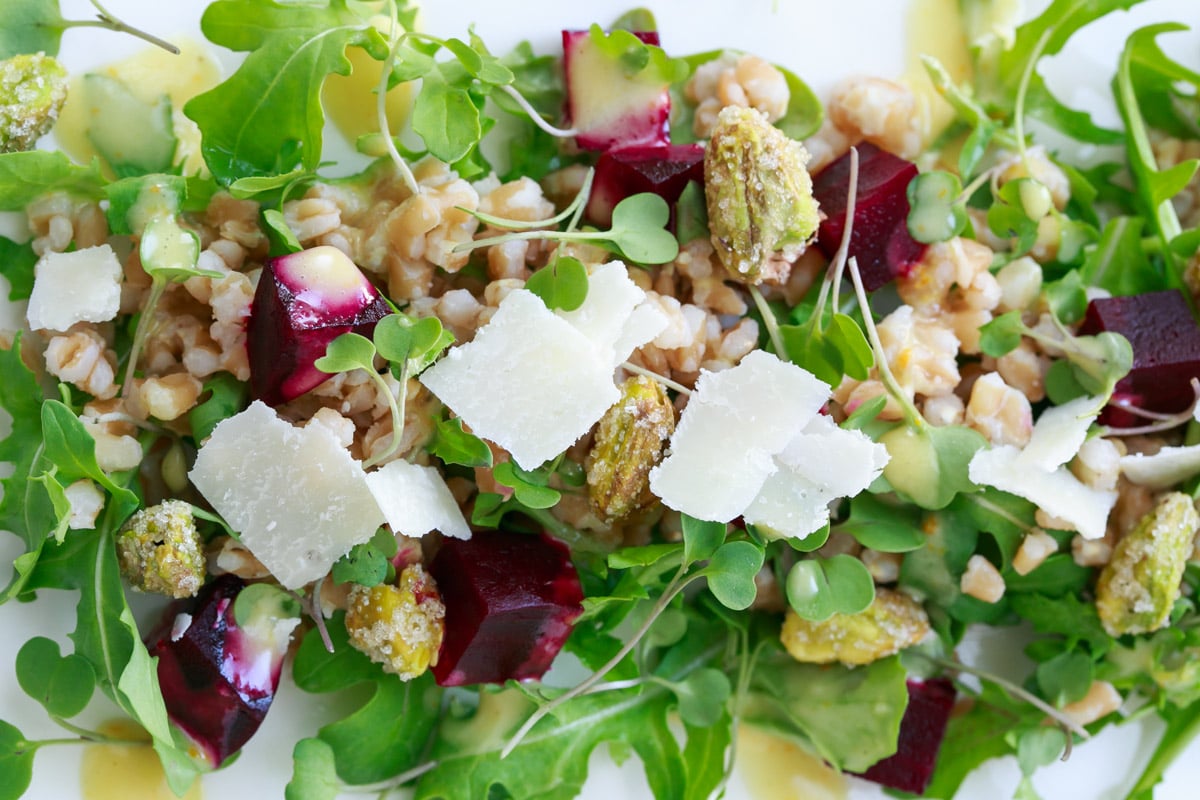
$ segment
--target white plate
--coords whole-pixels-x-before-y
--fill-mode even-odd
[[[660,0],[654,7],[667,51],[682,54],[724,46],[751,51],[791,68],[823,96],[838,79],[855,73],[899,77],[913,61],[905,31],[916,18],[900,0],[719,0]],[[554,51],[560,28],[608,22],[629,7],[633,0],[593,0],[587,4],[540,0],[501,3],[490,0],[427,0],[424,19],[427,30],[446,35],[463,35],[471,22],[494,52],[503,52],[521,39],[530,39],[540,51]],[[294,740],[310,733],[329,710],[326,698],[302,694],[286,681],[266,722],[234,767],[202,779],[206,798],[282,797],[291,769],[290,754]],[[1162,725],[1151,721],[1123,725],[1076,749],[1070,761],[1043,770],[1034,781],[1045,797],[1122,798],[1147,758]],[[1048,66],[1048,78],[1068,102],[1102,103],[1124,33],[1140,25],[1163,20],[1197,20],[1195,0],[1151,0],[1130,14],[1116,13],[1082,34],[1067,53]],[[32,607],[10,603],[0,608],[0,626],[5,642],[0,677],[0,715],[32,737],[54,736],[60,733],[16,686],[10,663],[19,643],[33,635],[52,635],[64,641],[73,619],[73,597],[48,592]],[[110,11],[138,26],[167,36],[196,31],[202,0],[108,0]],[[69,800],[86,797],[80,783],[79,748],[48,748],[38,754],[33,785],[26,796],[32,800]],[[86,69],[138,51],[142,46],[131,38],[92,29],[69,30],[63,39],[63,59],[71,70]],[[591,800],[650,797],[636,757],[618,769],[600,752],[592,760],[592,777],[583,795]],[[1019,777],[1014,760],[991,761],[967,780],[960,798],[1010,797]],[[1155,796],[1160,800],[1191,800],[1200,781],[1199,742],[1180,758]],[[739,800],[811,797],[783,776],[774,777],[770,794],[753,794],[738,776],[728,796]],[[1004,641],[986,641],[976,648],[985,664],[1014,660],[1014,646]],[[920,0],[924,29],[954,34],[937,11],[947,0]],[[1165,39],[1169,53],[1195,62],[1199,50],[1195,32]],[[64,17],[82,20],[93,12],[86,0],[62,0]],[[884,797],[875,786],[850,779],[849,796],[855,800]],[[0,538],[0,564],[17,555],[14,538]],[[108,709],[90,708],[84,719],[104,719]],[[1100,108],[1100,122],[1113,124],[1112,109]],[[148,800],[119,792],[127,800]]]

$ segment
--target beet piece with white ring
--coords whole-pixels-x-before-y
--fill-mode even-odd
[[[247,344],[250,366],[250,383],[253,396],[273,406],[289,401],[314,388],[330,375],[315,368],[314,362],[324,355],[330,342],[344,333],[355,332],[370,338],[377,322],[392,311],[386,301],[354,263],[338,249],[330,246],[321,246],[271,259],[265,266],[255,293],[247,326]]]
[[[467,540],[445,540],[429,567],[446,608],[445,635],[433,673],[439,686],[453,686],[540,678],[561,649],[582,609],[582,587],[566,546],[546,536],[499,531],[482,531]]]

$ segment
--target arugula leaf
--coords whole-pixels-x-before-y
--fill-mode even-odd
[[[307,692],[326,693],[343,690],[365,683],[371,687],[370,696],[354,711],[342,719],[319,728],[317,738],[332,750],[338,776],[350,784],[362,784],[385,780],[416,765],[423,758],[425,746],[437,719],[442,691],[428,674],[409,682],[401,681],[397,676],[388,674],[349,644],[342,614],[328,620],[327,629],[334,648],[333,654],[327,651],[320,637],[311,632],[302,641],[295,658],[293,673],[298,686]]]
[[[381,60],[387,51],[383,35],[341,0],[281,4],[266,0],[219,0],[208,7],[201,20],[202,31],[213,43],[250,54],[230,79],[189,101],[183,111],[202,129],[204,158],[215,179],[224,186],[249,176],[270,176],[288,173],[299,166],[311,172],[320,164],[324,118],[319,96],[326,77],[332,73],[349,75],[351,65],[344,52],[348,46],[359,46]]]
[[[0,211],[21,211],[32,201],[44,194],[56,191],[62,191],[90,199],[101,200],[106,182],[101,174],[99,163],[96,159],[87,167],[76,165],[64,153],[36,150],[0,154]]]
[[[470,467],[491,467],[493,462],[492,453],[486,442],[464,430],[461,418],[455,417],[438,421],[435,426],[433,439],[429,446],[430,453],[448,464],[454,464]]]
[[[480,110],[469,93],[464,89],[447,81],[440,71],[434,69],[424,77],[421,90],[414,103],[411,121],[413,131],[420,136],[431,154],[441,160],[452,164],[466,157],[479,141],[483,133]]]
[[[1145,220],[1138,217],[1120,216],[1112,219],[1106,224],[1096,248],[1087,256],[1079,273],[1085,285],[1101,287],[1118,296],[1139,294],[1168,288],[1164,278],[1148,259],[1141,240]]]
[[[220,422],[236,414],[244,408],[249,394],[248,385],[236,379],[232,374],[225,372],[218,372],[204,382],[201,396],[209,396],[189,411],[188,418],[194,439],[198,443],[206,439]]]
[[[1006,708],[981,699],[968,705],[964,713],[951,715],[937,758],[932,780],[925,791],[925,797],[935,800],[953,800],[965,778],[985,761],[1011,753],[1012,749],[1005,740],[1005,735],[1019,722],[1019,718]],[[985,698],[991,690],[985,685]]]
[[[56,466],[67,484],[83,478],[91,479],[109,491],[113,500],[108,507],[119,526],[139,505],[138,497],[128,489],[116,483],[97,463],[95,453],[95,440],[72,411],[58,400],[46,400],[41,407],[41,426],[45,457]]]
[[[1102,655],[1113,646],[1114,641],[1105,631],[1101,623],[1094,603],[1087,602],[1072,594],[1052,596],[1032,592],[1017,594],[1011,598],[1011,606],[1018,615],[1030,622],[1038,633],[1062,636],[1067,647],[1074,647],[1077,642],[1086,643],[1093,655]]]
[[[19,54],[43,52],[52,56],[58,53],[62,34],[66,26],[60,13],[58,0],[6,0],[0,15],[0,60],[7,59]]]
[[[896,656],[852,669],[841,665],[816,665],[797,662],[785,653],[776,651],[760,658],[752,677],[750,690],[740,709],[743,720],[790,739],[809,743],[816,752],[836,768],[860,772],[896,751],[900,722],[907,704],[906,671]]]
[[[30,297],[34,279],[34,267],[38,258],[29,243],[19,244],[0,235],[0,274],[9,281],[10,287],[8,297],[10,301],[26,300]]]
[[[298,741],[293,750],[293,776],[285,788],[285,800],[335,800],[342,787],[336,772],[334,751],[330,745],[318,738],[306,738]]]

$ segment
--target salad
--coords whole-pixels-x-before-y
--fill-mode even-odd
[[[286,669],[302,691],[278,700],[339,708],[304,732],[293,753],[289,798],[409,788],[417,797],[575,796],[596,748],[641,762],[654,797],[709,796],[725,791],[735,743],[770,734],[798,744],[834,768],[929,797],[954,797],[966,775],[992,756],[1016,754],[1015,796],[1036,797],[1033,775],[1108,725],[1157,714],[1166,729],[1130,797],[1146,797],[1196,730],[1194,508],[1200,333],[1194,319],[1196,74],[1158,48],[1178,26],[1142,29],[1125,42],[1113,81],[1121,131],[1056,97],[1037,70],[1089,23],[1129,4],[1052,3],[1025,25],[1005,3],[960,4],[968,69],[932,56],[922,65],[948,108],[931,120],[904,85],[857,76],[821,98],[785,65],[733,50],[681,55],[643,9],[563,35],[563,51],[495,53],[469,29],[450,39],[421,32],[412,8],[385,3],[217,1],[202,24],[212,42],[248,54],[232,76],[187,98],[151,93],[120,71],[83,75],[70,89],[92,109],[74,146],[64,110],[57,139],[90,166],[32,146],[60,114],[65,77],[53,60],[62,26],[55,1],[24,0],[0,12],[4,131],[0,208],[21,214],[28,233],[1,241],[0,269],[26,310],[4,344],[0,403],[14,420],[0,451],[9,463],[0,520],[21,541],[4,601],[79,597],[70,646],[36,636],[15,654],[17,682],[68,734],[42,738],[0,723],[0,792],[20,797],[50,744],[149,740],[174,791],[233,761],[267,715]],[[996,675],[963,644],[980,628],[1021,631],[1025,671]],[[331,166],[320,108],[353,137],[361,170]],[[92,695],[105,695],[145,730],[78,723]],[[101,26],[155,40],[133,19],[96,6]],[[140,611],[150,594],[178,598],[164,610]],[[346,52],[360,85],[334,79]]]

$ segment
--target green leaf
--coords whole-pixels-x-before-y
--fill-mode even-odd
[[[108,184],[103,190],[109,204],[106,214],[111,232],[120,235],[141,235],[150,212],[163,215],[175,215],[182,209],[189,195],[189,181],[181,176],[162,174],[152,174],[125,178]]]
[[[848,314],[834,313],[825,334],[836,347],[840,357],[842,371],[848,376],[857,380],[867,380],[870,368],[875,364],[873,351],[861,327]]]
[[[374,370],[374,358],[376,354],[376,348],[372,341],[359,334],[351,332],[339,336],[327,345],[326,354],[315,361],[314,366],[319,370],[330,373],[337,373],[359,369]]]
[[[7,300],[15,302],[28,299],[31,294],[34,278],[34,267],[39,259],[29,243],[19,244],[0,235],[0,274],[9,281],[10,289]]]
[[[143,268],[152,279],[181,282],[193,277],[202,277],[217,279],[223,277],[220,272],[197,268],[200,251],[199,237],[192,231],[182,227],[174,216],[160,215],[152,218],[145,224],[139,245],[139,256]]]
[[[1012,608],[1020,616],[1030,622],[1038,633],[1062,636],[1067,648],[1073,648],[1077,642],[1085,643],[1094,655],[1102,655],[1110,649],[1114,643],[1102,626],[1094,603],[1088,602],[1072,594],[1053,596],[1031,592],[1014,595],[1011,599]]]
[[[1052,314],[1063,323],[1069,325],[1078,321],[1083,317],[1088,301],[1085,287],[1079,271],[1069,271],[1059,281],[1044,283],[1042,295]]]
[[[958,794],[958,790],[964,779],[980,765],[989,759],[1009,754],[1012,750],[1005,740],[1005,735],[1021,720],[1006,709],[981,700],[968,705],[964,713],[951,715],[938,756],[932,780],[925,793],[926,797],[941,800],[951,800]]]
[[[0,61],[21,54],[32,54],[41,52],[52,56],[58,54],[62,34],[66,26],[60,13],[58,0],[7,0],[0,12]]]
[[[1061,728],[1044,726],[1021,732],[1017,738],[1017,760],[1024,776],[1030,776],[1039,768],[1050,765],[1061,757],[1066,743],[1065,734]]]
[[[1025,327],[1019,309],[999,315],[980,327],[980,348],[986,355],[997,358],[1007,354],[1019,346]]]
[[[583,263],[574,257],[561,256],[556,258],[549,264],[533,273],[527,282],[525,288],[539,296],[550,310],[574,311],[580,307],[586,298],[588,290],[588,272]]]
[[[62,657],[57,642],[44,637],[35,637],[24,644],[17,655],[15,668],[18,682],[25,693],[39,702],[51,715],[63,718],[70,718],[81,712],[91,699],[95,685],[95,675],[89,661],[73,653]]]
[[[235,622],[244,628],[252,626],[256,620],[272,619],[298,618],[302,611],[298,601],[291,593],[271,583],[262,582],[249,584],[239,591],[234,601],[233,612]]]
[[[613,210],[611,228],[603,237],[611,243],[627,258],[641,264],[660,264],[672,261],[678,254],[679,246],[675,236],[665,229],[671,214],[666,202],[658,194],[642,193],[629,196],[619,202]]]
[[[656,20],[652,11],[643,7],[637,7],[629,10],[620,15],[607,29],[611,30],[618,29],[633,32],[652,32],[658,30]]]
[[[681,545],[673,543],[661,543],[631,547],[625,547],[612,553],[608,557],[608,565],[615,569],[627,569],[633,567],[651,566],[671,556],[673,562],[680,563],[675,559],[682,559],[683,549]]]
[[[742,719],[776,734],[809,743],[817,754],[839,770],[861,771],[896,752],[900,722],[907,704],[906,671],[895,656],[864,666],[849,668],[839,664],[827,665],[802,664],[781,651],[762,656],[753,674],[750,691],[741,708]]]
[[[331,576],[335,584],[355,583],[369,587],[378,585],[386,579],[391,564],[387,556],[371,543],[367,542],[356,545],[346,554],[336,561],[331,570]]]
[[[44,194],[60,191],[88,199],[101,200],[106,182],[100,172],[99,161],[94,161],[87,167],[76,165],[64,153],[36,150],[0,154],[0,211],[22,211],[31,202]]]
[[[685,724],[700,727],[713,726],[726,712],[725,704],[732,692],[731,684],[727,675],[718,669],[706,667],[694,671],[681,681],[667,684],[677,699],[680,718]]]
[[[384,55],[385,43],[381,34],[342,0],[282,4],[260,0],[219,0],[208,7],[200,24],[205,35],[212,43],[249,54],[234,74],[223,83],[189,101],[184,110],[203,132],[202,152],[209,169],[220,184],[228,185],[239,178],[285,174],[300,166],[309,171],[315,170],[321,159],[324,116],[320,101],[320,92],[328,74],[350,74],[350,63],[343,52],[349,45],[362,47],[379,59]]]
[[[863,402],[842,422],[840,427],[849,430],[860,430],[873,423],[886,406],[888,397],[880,395]]]
[[[681,519],[684,548],[684,563],[689,564],[710,558],[724,542],[727,530],[727,524],[696,519],[686,514],[682,514]]]
[[[725,607],[737,610],[746,609],[752,604],[757,594],[755,579],[764,562],[764,551],[760,546],[748,541],[732,541],[721,545],[713,554],[708,565],[702,572],[707,577],[709,590]]]
[[[687,740],[683,754],[688,776],[687,793],[683,796],[683,800],[709,800],[725,778],[727,753],[732,744],[732,724],[727,710],[714,724],[700,727],[684,724]]]
[[[268,236],[272,243],[272,255],[278,255],[299,252],[304,248],[288,225],[284,216],[281,212],[275,209],[263,209],[262,214],[262,223]]]
[[[1135,217],[1121,216],[1108,221],[1097,245],[1086,258],[1080,272],[1083,282],[1089,286],[1096,286],[1107,290],[1117,296],[1134,295],[1168,288],[1165,279],[1151,263],[1142,245],[1143,219]]]
[[[36,747],[30,744],[19,730],[10,724],[0,720],[0,798],[7,800],[15,800],[23,795],[32,781],[33,763]]]
[[[236,379],[232,374],[225,372],[217,372],[204,382],[201,397],[209,396],[189,411],[188,419],[192,429],[194,439],[198,443],[206,439],[220,422],[236,414],[245,408],[249,393],[248,385]]]
[[[926,243],[945,242],[964,231],[968,221],[964,202],[961,198],[963,187],[957,175],[943,171],[931,171],[917,174],[908,185],[907,192],[910,209],[907,219],[907,227],[910,234],[917,241]]]
[[[423,140],[430,153],[440,160],[451,163],[465,157],[482,137],[481,114],[468,92],[450,84],[436,72],[431,72],[424,78],[421,90],[414,103],[411,119],[412,128]]]
[[[306,738],[298,741],[293,750],[293,775],[285,789],[285,800],[335,800],[342,787],[336,772],[334,752],[330,745],[318,738]]]
[[[562,495],[557,490],[532,482],[522,475],[518,474],[517,469],[511,461],[506,461],[496,465],[493,469],[493,476],[497,482],[513,489],[513,495],[521,504],[533,509],[543,509],[550,508],[557,504]]]
[[[1038,665],[1035,672],[1036,680],[1042,696],[1055,706],[1059,707],[1080,700],[1087,694],[1093,679],[1093,663],[1091,658],[1085,654],[1077,651],[1070,651],[1062,653]]]
[[[41,406],[41,423],[45,457],[57,467],[65,485],[83,478],[89,478],[104,487],[112,496],[115,506],[113,510],[120,523],[140,505],[137,497],[126,488],[117,484],[98,465],[95,454],[95,441],[79,419],[68,407],[56,400],[47,400]]]
[[[976,491],[976,486],[969,481],[967,466],[975,452],[986,445],[984,437],[972,429],[961,426],[949,426],[937,427],[925,425],[918,429],[905,425],[894,429],[880,437],[879,441],[887,447],[890,459],[882,474],[895,490],[922,508],[937,510],[948,505],[958,493]]]
[[[440,419],[435,426],[433,439],[429,446],[430,453],[440,459],[446,464],[455,464],[472,468],[477,467],[491,468],[493,461],[492,452],[485,441],[464,430],[461,418]]]
[[[802,618],[820,623],[836,614],[857,614],[868,608],[875,598],[874,582],[864,564],[856,558],[845,554],[840,554],[827,559],[815,557],[797,562],[788,573],[786,589],[789,604]]]
[[[853,535],[863,546],[882,552],[902,553],[921,548],[925,543],[925,535],[920,526],[920,515],[916,510],[894,503],[887,502],[864,492],[851,500],[849,518],[838,526],[838,530]]]

